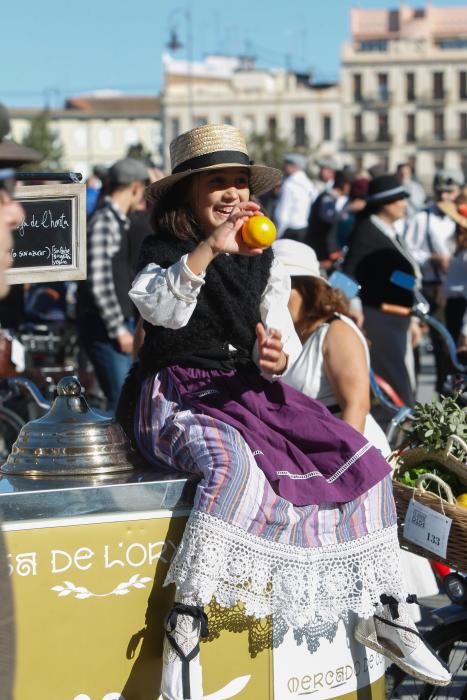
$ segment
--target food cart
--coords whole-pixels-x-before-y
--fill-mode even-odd
[[[173,587],[162,587],[168,566],[179,541],[190,509],[197,482],[134,462],[121,426],[89,409],[74,377],[65,377],[58,386],[58,396],[47,415],[24,426],[5,465],[0,480],[0,500],[14,594],[17,638],[16,700],[158,700],[159,694],[164,617],[173,604]],[[243,700],[286,700],[312,695],[317,699],[363,697],[383,698],[384,658],[354,642],[342,624],[333,643],[324,640],[317,652],[310,654],[305,646],[297,647],[291,631],[282,645],[275,649],[271,647],[273,619],[256,620],[246,617],[240,608],[224,611],[213,601],[208,609],[210,636],[201,646],[205,700],[236,698]]]

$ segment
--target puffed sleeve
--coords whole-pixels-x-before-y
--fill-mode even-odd
[[[129,295],[144,320],[152,324],[172,329],[184,327],[190,319],[195,309],[200,289],[205,284],[204,274],[196,275],[189,268],[186,261],[189,256],[185,255],[178,261],[166,269],[154,263],[149,263],[139,272],[132,285]]]
[[[288,303],[291,289],[290,276],[281,262],[274,258],[272,263],[268,282],[262,296],[260,304],[260,313],[262,322],[266,329],[275,329],[281,332],[284,352],[288,357],[287,369],[281,376],[285,376],[287,372],[299,355],[302,349],[302,345],[295,330],[292,318],[288,309]],[[252,353],[254,361],[258,365],[258,353],[257,342]],[[265,375],[268,379],[281,377]]]

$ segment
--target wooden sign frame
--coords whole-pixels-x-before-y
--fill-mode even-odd
[[[5,273],[10,284],[39,283],[48,282],[78,280],[86,279],[86,191],[85,184],[54,184],[43,185],[17,186],[15,193],[16,200],[21,203],[33,200],[42,201],[69,200],[71,207],[71,252],[72,260],[71,264],[62,265],[58,264],[50,265],[13,267]]]

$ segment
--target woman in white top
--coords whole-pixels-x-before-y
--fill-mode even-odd
[[[320,401],[341,418],[360,432],[386,456],[391,452],[383,431],[370,414],[370,401],[369,354],[366,340],[356,325],[348,316],[348,302],[341,292],[332,288],[321,276],[315,252],[307,245],[291,240],[280,240],[273,244],[274,254],[285,266],[291,276],[292,286],[289,307],[298,334],[303,344],[302,352],[292,366],[285,381],[309,396]]]
[[[329,285],[320,275],[319,264],[313,249],[297,241],[281,239],[273,244],[274,254],[287,269],[291,277],[291,289],[289,308],[298,334],[303,344],[302,351],[283,380],[311,397],[323,402],[331,411],[358,430],[387,457],[391,450],[385,434],[370,414],[369,353],[365,338],[354,322],[347,316],[348,304],[343,294]],[[432,569],[427,559],[401,549],[401,556],[407,589],[414,591],[419,598],[438,593],[438,586]],[[411,617],[416,621],[422,619],[418,606],[410,606]]]

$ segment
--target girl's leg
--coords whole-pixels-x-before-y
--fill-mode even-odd
[[[165,631],[163,647],[163,664],[161,686],[161,692],[163,700],[202,700],[203,694],[199,641],[207,635],[207,619],[202,608],[176,603],[165,620]]]

